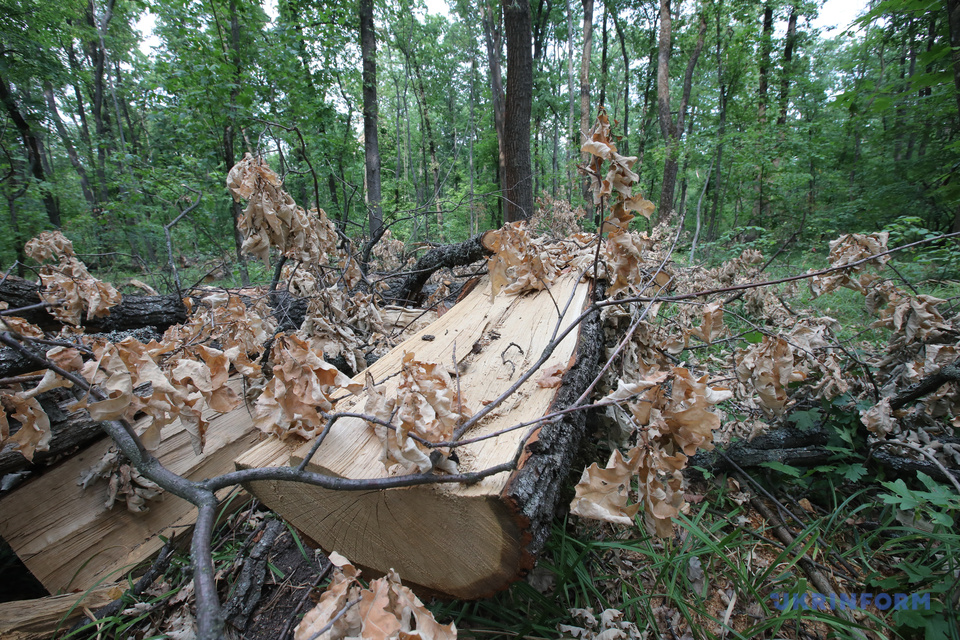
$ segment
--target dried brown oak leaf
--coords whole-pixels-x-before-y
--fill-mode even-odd
[[[566,370],[562,365],[558,364],[547,368],[544,370],[542,375],[537,381],[538,386],[542,388],[554,388],[559,387],[562,383],[562,375]]]
[[[24,247],[24,251],[27,256],[38,262],[43,262],[50,259],[75,256],[72,242],[68,239],[59,231],[44,231],[27,242]]]
[[[501,229],[485,233],[483,240],[484,246],[494,254],[487,260],[491,283],[491,299],[502,291],[508,295],[530,290],[541,290],[546,288],[553,282],[558,270],[553,258],[541,241],[532,238],[528,233],[524,222],[506,223]]]
[[[610,296],[625,290],[632,290],[638,293],[644,277],[640,269],[644,252],[651,248],[652,243],[646,234],[625,232],[610,233],[606,241],[604,255],[607,270],[609,285],[607,292]]]
[[[890,398],[883,398],[880,402],[866,410],[861,412],[861,423],[871,432],[877,435],[880,439],[884,439],[888,435],[899,431],[899,426],[890,405]]]
[[[242,250],[268,263],[270,247],[275,246],[282,255],[290,259],[319,264],[326,264],[329,256],[336,255],[336,233],[332,223],[321,210],[304,211],[282,187],[282,180],[259,158],[255,158],[249,153],[228,173],[227,186],[236,201],[247,199],[248,203],[237,225],[243,236]]]
[[[639,503],[628,505],[630,488],[632,479],[639,469],[638,449],[634,448],[628,454],[629,458],[625,458],[618,448],[614,451],[605,468],[601,469],[595,462],[584,471],[575,489],[576,494],[569,512],[578,516],[632,526],[636,514],[640,507]]]
[[[121,302],[122,296],[112,285],[99,281],[90,274],[83,263],[75,257],[72,242],[58,231],[47,231],[28,241],[25,247],[26,254],[39,262],[54,258],[60,260],[57,265],[45,265],[40,268],[39,273],[43,288],[40,294],[41,299],[52,305],[51,312],[62,322],[73,325],[79,325],[84,311],[88,320],[107,315],[110,308]]]
[[[367,589],[358,581],[359,571],[345,558],[335,552],[329,556],[336,568],[330,584],[317,605],[305,615],[294,632],[294,640],[455,640],[457,636],[455,624],[440,625],[411,590],[402,585],[398,575],[392,568],[385,577],[372,581]]]
[[[832,267],[841,267],[887,251],[889,232],[881,232],[873,234],[846,234],[830,242],[829,260]],[[839,287],[847,287],[865,293],[877,276],[864,272],[866,266],[874,263],[882,266],[889,260],[889,256],[881,256],[875,260],[863,263],[846,269],[821,276],[814,276],[810,281],[810,289],[815,297],[834,290]]]
[[[709,344],[722,336],[726,332],[726,328],[724,324],[723,302],[714,302],[703,306],[703,320],[701,326],[690,331],[690,335],[697,337],[705,343]]]
[[[895,303],[888,306],[888,312],[881,315],[881,319],[873,323],[873,326],[880,326],[888,328],[903,335],[907,342],[926,339],[932,334],[942,332],[949,329],[936,307],[945,300],[927,295],[910,296],[904,295]]]
[[[135,513],[143,513],[149,510],[145,503],[149,500],[157,500],[163,492],[160,487],[145,477],[123,456],[115,449],[111,448],[101,459],[90,468],[82,472],[78,484],[85,489],[96,479],[107,479],[108,485],[105,506],[108,510],[121,498],[125,501],[128,511]]]
[[[254,424],[264,432],[286,438],[293,433],[307,439],[318,435],[324,422],[322,413],[331,411],[333,407],[332,394],[343,387],[358,392],[363,386],[355,384],[335,367],[323,360],[321,355],[311,349],[308,343],[295,335],[279,335],[274,343],[271,355],[273,363],[273,376],[257,400],[253,415]]]
[[[409,472],[427,472],[434,468],[450,473],[456,473],[456,465],[449,457],[449,448],[428,448],[415,440],[414,436],[428,442],[437,443],[451,440],[456,427],[471,415],[463,398],[458,395],[456,384],[444,367],[436,363],[417,361],[414,353],[407,353],[403,359],[401,377],[396,398],[387,398],[383,391],[374,387],[372,378],[367,378],[368,397],[364,409],[366,413],[386,422],[393,418],[394,429],[375,423],[369,423],[383,445],[382,461],[387,468],[399,463]],[[441,456],[434,462],[429,455],[434,451]]]
[[[632,194],[632,188],[640,177],[630,169],[638,158],[620,155],[611,136],[609,119],[602,106],[594,126],[587,134],[588,140],[581,146],[581,152],[589,154],[594,157],[588,164],[588,168],[581,168],[582,172],[589,176],[591,183],[590,187],[595,205],[601,204],[603,199],[618,194],[609,216],[604,222],[601,232],[620,230],[624,232],[633,216],[629,211],[635,211],[649,219],[655,208],[652,202],[645,199],[639,194]],[[609,161],[606,173],[601,169],[603,161]]]
[[[794,349],[784,338],[765,335],[761,342],[743,350],[739,350],[736,355],[736,373],[740,382],[751,385],[756,392],[762,406],[777,414],[782,413],[787,403],[787,386],[792,382],[800,381],[806,379],[806,373],[794,366]]]
[[[10,393],[6,391],[0,393],[0,399],[6,411],[0,411],[0,446],[8,440],[16,444],[19,450],[30,463],[36,451],[48,451],[52,433],[49,419],[35,397],[25,397],[20,393]],[[8,412],[9,417],[19,422],[22,426],[11,438],[9,435]]]

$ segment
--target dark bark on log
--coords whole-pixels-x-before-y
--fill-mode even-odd
[[[417,263],[414,267],[411,274],[404,280],[396,294],[391,296],[398,304],[409,305],[417,305],[424,285],[433,273],[442,268],[449,268],[468,265],[486,256],[490,253],[484,246],[482,240],[485,234],[480,234],[462,243],[437,247],[426,253]]]
[[[505,502],[512,506],[526,536],[523,570],[532,569],[536,556],[542,549],[549,536],[561,488],[568,485],[565,481],[579,452],[580,444],[586,429],[587,411],[578,411],[566,415],[563,420],[546,424],[528,440],[520,467],[513,475],[502,495]],[[576,363],[564,374],[562,384],[550,409],[553,412],[571,406],[587,388],[598,372],[603,342],[603,334],[599,313],[594,313],[581,323]]]
[[[22,454],[11,442],[0,450],[0,477],[36,466],[40,466],[63,455],[68,455],[89,443],[104,436],[99,422],[92,420],[86,410],[67,412],[62,408],[67,401],[58,402],[50,398],[50,394],[41,394],[40,403],[50,419],[52,432],[49,451],[36,451],[32,464],[26,460]]]
[[[186,309],[176,295],[148,296],[124,295],[121,303],[110,309],[108,316],[82,321],[83,326],[90,332],[104,332],[133,329],[145,327],[155,327],[162,333],[167,327],[186,321]],[[7,302],[11,310],[41,304],[38,285],[25,280],[10,276],[0,286],[0,300]],[[50,312],[42,307],[15,314],[46,330],[58,330],[62,325]]]
[[[91,333],[155,329],[159,335],[169,327],[186,321],[186,310],[176,295],[150,296],[131,296],[125,295],[121,303],[110,310],[110,315],[84,322],[84,327]],[[278,331],[288,332],[298,330],[304,321],[308,300],[294,297],[285,291],[276,291],[271,294],[271,302],[278,325]],[[11,310],[40,304],[38,285],[10,276],[0,286],[0,299],[8,303]],[[36,370],[36,365],[21,354],[9,349],[0,349],[0,378],[11,377]],[[63,326],[45,309],[39,307],[15,314],[46,330],[57,331]]]
[[[697,467],[714,473],[728,471],[734,468],[726,458],[743,468],[760,466],[765,462],[775,461],[793,465],[806,466],[824,463],[836,454],[827,449],[828,433],[824,427],[820,426],[813,429],[802,431],[792,427],[781,427],[759,435],[751,441],[738,441],[724,448],[719,447],[711,451],[701,451],[690,458],[687,467],[694,474],[700,473],[693,467]]]
[[[720,473],[735,470],[731,461],[741,468],[760,467],[766,462],[775,461],[794,466],[806,467],[826,463],[837,457],[837,452],[829,450],[826,446],[829,438],[828,430],[821,425],[809,430],[801,431],[792,427],[781,427],[759,435],[750,442],[739,441],[725,448],[719,447],[712,451],[702,451],[691,457],[685,471],[686,476],[700,477],[703,469],[712,473]],[[950,481],[937,466],[926,460],[894,455],[883,449],[877,449],[872,454],[873,461],[892,477],[916,478],[916,472],[921,471],[939,482],[946,483]],[[954,442],[956,438],[944,437],[944,442]],[[960,471],[949,469],[955,476],[960,477]]]
[[[891,410],[897,410],[930,393],[934,392],[946,383],[960,381],[960,359],[943,367],[938,371],[923,379],[915,385],[896,394],[890,401]]]
[[[0,350],[0,378],[6,378],[20,375],[37,370],[36,363],[29,359],[19,352],[8,348],[4,348]]]
[[[892,478],[916,479],[918,471],[922,472],[941,483],[950,483],[950,479],[944,474],[940,468],[927,460],[894,455],[883,449],[878,449],[873,452],[872,457]],[[960,470],[948,469],[956,479],[960,480]]]

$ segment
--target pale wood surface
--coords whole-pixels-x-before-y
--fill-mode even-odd
[[[101,481],[84,490],[78,484],[79,474],[97,462],[110,447],[110,441],[101,441],[78,453],[43,475],[25,484],[0,501],[0,533],[30,570],[51,593],[86,589],[103,579],[111,581],[121,580],[124,574],[159,550],[164,543],[159,536],[172,537],[187,530],[195,522],[196,508],[173,495],[164,495],[162,500],[148,502],[149,512],[141,514],[129,513],[122,499],[109,510],[104,505],[107,493],[106,483]],[[253,427],[246,408],[242,406],[228,415],[208,411],[206,416],[211,422],[203,455],[195,456],[188,434],[178,423],[165,428],[162,441],[155,455],[172,471],[196,481],[234,470],[233,459],[260,441],[260,432]],[[240,381],[230,382],[239,390]]]
[[[111,583],[106,585],[102,585],[83,593],[70,593],[29,600],[0,603],[0,638],[7,640],[40,640],[52,637],[57,632],[67,630],[84,616],[84,609],[95,611],[120,597],[124,593],[125,584]]]
[[[273,482],[251,482],[250,491],[329,551],[336,550],[359,564],[383,571],[394,567],[403,579],[460,597],[476,597],[502,587],[515,577],[525,541],[524,524],[500,497],[511,474],[503,473],[470,486],[442,485],[388,491],[334,492],[301,484]],[[491,302],[489,282],[484,282],[448,312],[390,352],[368,369],[378,382],[399,371],[403,355],[412,351],[418,360],[448,363],[451,370],[460,370],[459,384],[466,404],[475,413],[506,390],[538,358],[557,330],[570,325],[586,306],[590,285],[578,282],[577,274],[567,273],[548,290],[516,296],[501,295]],[[350,478],[375,478],[404,473],[398,466],[388,473],[380,460],[382,448],[372,429],[360,418],[339,420],[310,465],[313,470]],[[540,372],[466,435],[465,439],[490,434],[546,414],[558,390],[539,386]],[[478,471],[512,459],[528,430],[518,429],[458,449],[461,471]],[[297,450],[274,439],[263,443],[238,459],[239,468],[300,463],[309,443]],[[573,330],[556,350],[541,371],[558,364],[567,369],[576,357],[578,330]],[[365,397],[344,396],[336,410],[362,412]],[[385,381],[388,395],[396,392],[399,375]],[[561,322],[559,312],[573,299]]]

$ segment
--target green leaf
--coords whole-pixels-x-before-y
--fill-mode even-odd
[[[748,333],[743,336],[746,341],[751,344],[756,344],[762,342],[763,338],[763,334],[759,331],[753,331]]]
[[[816,410],[807,410],[805,411],[797,411],[792,414],[791,415],[788,420],[792,423],[799,429],[803,431],[809,430],[817,425],[820,416],[820,412]]]
[[[850,482],[858,482],[866,473],[866,467],[860,463],[854,463],[847,466],[843,473],[843,477]]]
[[[797,478],[801,477],[801,472],[797,469],[793,467],[777,461],[768,461],[761,464],[763,466]]]

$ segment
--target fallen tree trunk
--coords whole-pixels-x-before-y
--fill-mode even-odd
[[[162,333],[167,327],[186,321],[186,309],[178,297],[174,294],[169,295],[151,296],[124,295],[120,304],[112,307],[107,316],[88,319],[84,318],[82,324],[88,332],[104,332],[128,330],[146,327],[154,327]],[[11,310],[41,304],[38,285],[9,275],[0,285],[0,300],[8,303]],[[58,331],[62,325],[47,309],[38,307],[15,314],[46,330]]]
[[[297,483],[255,481],[246,486],[256,497],[327,550],[336,550],[359,564],[384,572],[393,567],[406,582],[462,598],[480,598],[503,588],[529,571],[548,534],[560,491],[584,433],[584,412],[574,412],[555,422],[546,421],[538,428],[510,428],[539,418],[573,403],[593,380],[602,346],[602,334],[596,312],[565,336],[538,372],[463,436],[467,439],[489,437],[457,448],[461,472],[480,471],[512,460],[522,446],[518,469],[489,477],[471,486],[439,485],[370,492],[332,491]],[[434,323],[418,332],[367,369],[385,387],[388,398],[396,393],[402,359],[406,353],[415,353],[417,360],[446,363],[460,371],[456,382],[473,414],[508,390],[550,344],[560,318],[553,300],[561,307],[572,297],[572,305],[559,323],[561,330],[571,325],[589,303],[591,285],[578,282],[578,274],[568,274],[546,291],[516,296],[499,295],[491,305],[489,283],[485,281]],[[356,479],[393,476],[381,462],[382,445],[364,419],[346,417],[338,421],[306,469]],[[237,459],[239,469],[301,463],[309,448],[270,439]],[[537,384],[552,364],[564,371],[560,388]],[[335,410],[363,413],[365,396],[342,398]]]
[[[69,454],[103,436],[103,432],[99,422],[92,420],[86,410],[66,412],[63,404],[41,397],[40,401],[51,422],[52,435],[49,449],[45,451],[36,451],[32,463],[27,461],[14,443],[7,443],[0,451],[0,477],[26,469],[33,465],[44,464],[63,455]]]
[[[84,449],[43,474],[26,482],[0,500],[0,535],[49,592],[89,589],[106,579],[117,579],[159,550],[169,538],[183,534],[195,523],[197,508],[173,495],[148,503],[149,512],[130,513],[121,502],[108,509],[105,504],[109,489],[106,482],[97,482],[84,489],[78,483],[81,474],[96,464],[112,446],[112,441],[103,440]],[[195,455],[189,434],[182,425],[171,425],[164,430],[160,444],[153,453],[168,470],[195,481],[216,476],[232,470],[233,460],[260,440],[261,433],[252,424],[246,407],[222,415],[207,408],[202,415],[209,422],[203,454]],[[242,392],[240,380],[229,382],[235,392]],[[218,494],[222,499],[231,491],[225,488]],[[140,430],[145,425],[141,422],[134,426]]]
[[[398,304],[406,306],[419,306],[422,288],[433,273],[442,268],[449,268],[469,265],[489,255],[490,251],[482,242],[488,231],[458,244],[446,245],[434,248],[429,251],[420,258],[407,277],[400,286],[396,293],[388,296]]]
[[[128,332],[143,329],[154,329],[159,335],[169,327],[186,321],[186,309],[176,296],[164,295],[160,296],[124,296],[122,303],[110,309],[110,315],[104,318],[96,318],[83,322],[88,333],[107,332]],[[270,295],[271,304],[278,331],[286,332],[298,330],[304,321],[308,300],[290,295],[287,291],[277,291]],[[12,310],[40,303],[37,285],[11,277],[0,288],[0,299],[9,303]],[[36,364],[19,352],[8,348],[0,348],[0,378],[8,378],[37,370]],[[16,314],[48,331],[59,331],[63,326],[44,308],[32,308]],[[121,339],[114,336],[113,340]]]

